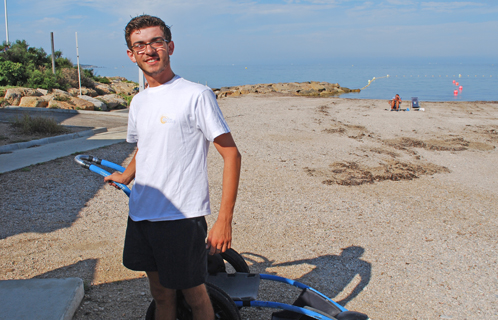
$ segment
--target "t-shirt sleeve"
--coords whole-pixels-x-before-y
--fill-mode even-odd
[[[138,141],[138,133],[136,129],[136,117],[135,113],[136,107],[134,107],[133,101],[131,102],[129,111],[128,122],[127,136],[126,141],[129,143],[137,143]]]
[[[197,127],[202,131],[207,140],[212,142],[217,136],[230,132],[230,130],[216,101],[216,97],[210,88],[206,90],[202,91],[197,100],[195,111]]]

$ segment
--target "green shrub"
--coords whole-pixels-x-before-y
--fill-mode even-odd
[[[9,61],[0,61],[0,85],[4,86],[9,85],[21,85],[27,80],[26,72],[25,68],[22,63]]]
[[[123,98],[127,103],[127,106],[129,106],[131,102],[131,101],[133,98],[133,96],[122,93],[120,93],[119,96]]]
[[[95,80],[99,82],[100,83],[106,84],[110,84],[111,82],[108,78],[104,77],[97,76]]]
[[[28,87],[35,88],[41,88],[49,90],[55,88],[60,88],[60,86],[57,82],[57,76],[51,72],[53,71],[47,69],[43,70],[33,70],[29,73],[29,77],[26,84]]]
[[[68,130],[61,125],[57,123],[55,119],[51,118],[37,117],[32,117],[27,114],[25,114],[21,117],[18,116],[11,121],[11,126],[17,130],[25,134],[55,134],[66,133]]]

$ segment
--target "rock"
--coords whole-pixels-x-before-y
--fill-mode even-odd
[[[110,94],[106,95],[100,96],[98,98],[102,100],[107,106],[107,109],[112,110],[112,109],[121,108],[126,108],[127,106],[127,102],[123,98],[116,94]]]
[[[37,88],[36,91],[40,93],[41,93],[42,96],[44,96],[48,94],[48,90],[39,88]]]
[[[134,94],[134,89],[138,86],[134,83],[130,82],[114,82],[110,84],[110,85],[114,92],[118,94],[123,94],[130,95]]]
[[[86,95],[81,95],[83,96],[78,96],[78,98],[83,99],[93,104],[94,108],[94,110],[99,110],[106,111],[107,109],[107,105],[102,101],[96,98],[91,97]]]
[[[42,96],[42,94],[34,89],[30,88],[11,88],[6,90],[6,93],[4,98],[10,105],[14,106],[18,106],[22,97],[37,96]]]
[[[48,105],[48,100],[47,100],[43,97],[35,97],[29,96],[27,97],[22,97],[19,104],[20,107],[31,107],[46,108]]]
[[[110,94],[115,93],[115,91],[110,85],[104,84],[99,84],[95,86],[95,89],[99,95],[106,95]]]
[[[230,96],[235,96],[243,94],[249,94],[253,93],[264,94],[275,92],[279,93],[303,96],[311,96],[324,97],[352,92],[360,92],[360,89],[351,90],[347,88],[343,88],[337,83],[334,84],[326,82],[309,81],[300,83],[295,82],[289,83],[260,84],[254,85],[249,85],[234,87],[223,87],[220,89],[215,91],[217,98],[222,98]]]
[[[77,110],[94,110],[95,108],[93,103],[84,99],[83,99],[76,97],[72,97],[70,103],[72,103],[74,105],[74,109]]]
[[[63,90],[57,89],[52,89],[52,90],[51,94],[55,96],[66,96],[70,98],[72,96],[69,93]]]
[[[72,110],[74,109],[74,105],[71,104],[70,101],[61,101],[53,100],[53,99],[48,102],[48,107],[46,108],[55,109],[67,109]]]
[[[55,95],[48,103],[48,108],[60,109],[79,110],[94,110],[94,104],[84,99],[68,96],[69,97],[59,95]]]
[[[98,96],[97,91],[93,89],[84,87],[82,87],[81,90],[81,94],[84,95],[92,97],[94,97]],[[69,90],[68,88],[68,93],[74,97],[78,97],[80,95],[80,91],[79,88],[70,88]]]

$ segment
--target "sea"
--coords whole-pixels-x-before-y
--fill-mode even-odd
[[[212,88],[217,88],[249,84],[314,81],[336,83],[343,87],[362,90],[358,93],[341,94],[341,98],[364,99],[391,99],[395,94],[399,94],[403,100],[409,100],[413,97],[417,97],[421,101],[498,101],[498,58],[496,64],[492,62],[469,61],[463,62],[438,60],[440,61],[363,61],[307,63],[265,64],[189,65],[173,65],[174,72],[189,80],[206,85]],[[102,76],[121,76],[138,83],[138,68],[131,64],[127,66],[94,69],[95,73]]]

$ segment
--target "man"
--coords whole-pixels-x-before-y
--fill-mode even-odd
[[[231,246],[231,224],[240,174],[241,157],[217,103],[213,92],[207,87],[190,82],[174,74],[170,64],[170,57],[175,49],[169,28],[160,18],[143,15],[132,19],[125,28],[128,57],[141,68],[149,85],[147,89],[135,96],[130,106],[127,141],[131,143],[137,142],[137,151],[124,173],[114,173],[104,180],[128,184],[135,178],[135,183],[130,196],[129,216],[122,263],[131,270],[145,271],[148,277],[151,293],[156,303],[156,319],[176,319],[176,290],[182,290],[186,300],[192,309],[194,319],[214,319],[214,314],[204,283],[207,271],[207,248],[210,254],[223,252]],[[206,159],[210,140],[224,160],[222,197],[218,217],[206,238],[207,228],[204,216],[210,213]]]
[[[400,104],[402,101],[399,95],[400,94],[396,94],[396,96],[392,99],[391,104],[391,111],[399,111],[399,108]]]

